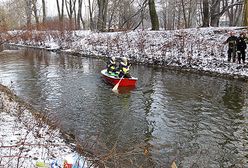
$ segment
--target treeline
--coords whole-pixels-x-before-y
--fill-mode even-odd
[[[8,0],[0,6],[0,26],[1,30],[5,30],[21,28],[36,29],[40,30],[49,29],[59,30],[64,29],[76,30],[83,29],[87,30],[108,31],[133,30],[138,28],[156,30],[163,29],[168,30],[198,27],[206,27],[213,26],[215,27],[223,25],[228,26],[248,26],[248,0],[56,0],[56,8],[52,10],[49,6],[48,0]],[[53,11],[58,15],[52,18],[46,14],[48,9]]]

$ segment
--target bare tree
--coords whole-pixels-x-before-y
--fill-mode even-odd
[[[97,0],[98,8],[98,14],[97,29],[100,31],[105,31],[106,27],[107,16],[108,4],[108,0]]]
[[[248,26],[248,0],[245,0],[244,5],[244,26]]]
[[[68,18],[69,16],[70,28],[72,28],[73,24],[72,26],[73,20],[72,21],[73,17],[73,14],[75,14],[75,8],[76,0],[65,0],[66,3],[65,4],[67,12]]]
[[[42,5],[43,19],[43,23],[47,22],[46,21],[46,1],[44,0],[42,0]]]
[[[109,8],[109,14],[108,27],[108,31],[109,31],[112,25],[113,20],[114,22],[115,15],[116,17],[118,10],[119,12],[119,8],[120,6],[121,0],[113,0],[112,3],[112,4]],[[115,26],[115,23],[114,24]]]
[[[162,10],[163,14],[163,20],[164,28],[168,30],[170,30],[175,29],[176,25],[176,19],[178,20],[178,24],[180,22],[180,18],[178,14],[176,13],[180,13],[180,8],[177,7],[181,5],[177,5],[177,0],[173,1],[169,0],[162,0],[161,3],[163,6],[163,12]],[[178,18],[175,17],[178,16]],[[177,9],[179,10],[176,10]]]
[[[32,0],[25,0],[25,4],[26,18],[26,25],[29,29],[31,26],[32,12]]]
[[[84,29],[85,29],[85,24],[84,20],[82,16],[82,8],[83,0],[78,0],[78,9],[77,18],[77,22],[76,26],[77,24],[77,29],[80,29],[81,21]]]
[[[32,7],[34,14],[36,26],[37,29],[40,29],[38,28],[39,24],[39,18],[37,8],[37,0],[32,0]]]
[[[159,30],[159,22],[157,14],[154,0],[149,0],[148,2],[149,6],[150,18],[151,20],[152,30]]]
[[[92,3],[91,0],[88,0],[88,8],[89,12],[90,26],[90,30],[94,30],[95,28],[95,27],[94,24],[95,26],[93,19],[94,4],[94,0],[93,1]]]
[[[211,26],[219,26],[219,21],[221,16],[231,8],[233,8],[235,6],[239,5],[243,5],[243,1],[234,1],[230,3],[230,1],[228,0],[210,0],[212,1],[211,4],[211,9],[210,7],[211,15],[211,20],[210,22]]]
[[[125,30],[133,29],[133,30],[137,28],[141,24],[142,24],[142,28],[144,28],[144,19],[149,17],[149,13],[148,9],[146,12],[146,9],[148,5],[148,0],[142,0],[138,3],[138,7],[137,4],[133,1],[135,0],[130,1],[126,0],[121,2],[118,12],[119,10],[118,18],[119,16],[118,23],[118,27],[121,29],[127,29]]]
[[[61,0],[61,8],[60,5],[59,0],[56,0],[58,15],[60,23],[61,22],[63,22],[64,18],[64,6],[65,0]]]
[[[203,20],[202,18],[203,25],[201,26],[205,27],[209,27],[209,23],[210,19],[209,16],[210,18],[209,11],[209,0],[203,0],[202,5],[203,3]]]

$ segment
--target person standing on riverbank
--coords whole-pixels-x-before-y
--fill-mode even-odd
[[[237,38],[234,34],[234,32],[230,32],[229,35],[230,33],[230,37],[228,37],[228,39],[222,44],[227,44],[228,42],[228,52],[227,50],[228,54],[228,62],[230,62],[232,57],[233,62],[237,61],[236,60],[236,53],[237,45],[236,47],[237,43]]]
[[[240,65],[241,61],[242,58],[242,62],[245,63],[246,52],[245,51],[247,47],[247,45],[245,41],[245,33],[243,32],[241,32],[240,35],[237,40],[237,47],[238,61]]]
[[[247,46],[248,44],[248,29],[245,33],[245,37],[244,40]]]

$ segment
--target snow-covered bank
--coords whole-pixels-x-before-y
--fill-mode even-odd
[[[71,143],[67,143],[63,138],[59,130],[47,125],[44,120],[40,115],[40,113],[36,112],[33,108],[21,100],[13,93],[9,89],[4,86],[0,85],[0,130],[0,167],[22,167],[31,168],[40,166],[41,167],[49,167],[56,162],[61,165],[65,163],[63,161],[71,159],[71,163],[75,162],[82,167],[88,167],[89,163],[86,159],[80,156],[75,150],[75,145]],[[54,164],[54,168],[56,167]]]
[[[41,32],[34,32],[30,38],[21,38],[10,41],[14,44],[29,46],[42,47],[54,51],[60,51],[80,55],[106,57],[116,56],[119,57],[125,56],[134,62],[154,65],[181,70],[198,72],[208,74],[248,80],[248,65],[244,64],[232,63],[227,62],[227,45],[222,44],[228,37],[228,31],[235,31],[238,37],[240,31],[245,31],[235,27],[227,27],[225,28],[199,28],[168,31],[145,31],[141,30],[126,32],[121,32],[101,33],[86,31],[80,31],[64,32],[62,36],[60,32],[54,32],[41,35]]]

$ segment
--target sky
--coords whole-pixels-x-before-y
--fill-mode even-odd
[[[56,0],[44,0],[46,1],[47,15],[48,16],[55,16],[57,15],[57,11]],[[37,1],[41,8],[42,0],[37,0]],[[8,0],[0,0],[1,3],[10,1]],[[60,1],[62,0],[58,0]]]
[[[57,15],[57,11],[56,0],[46,0],[47,15],[48,16],[56,16]],[[38,0],[38,3],[41,4],[42,4],[42,0]]]

